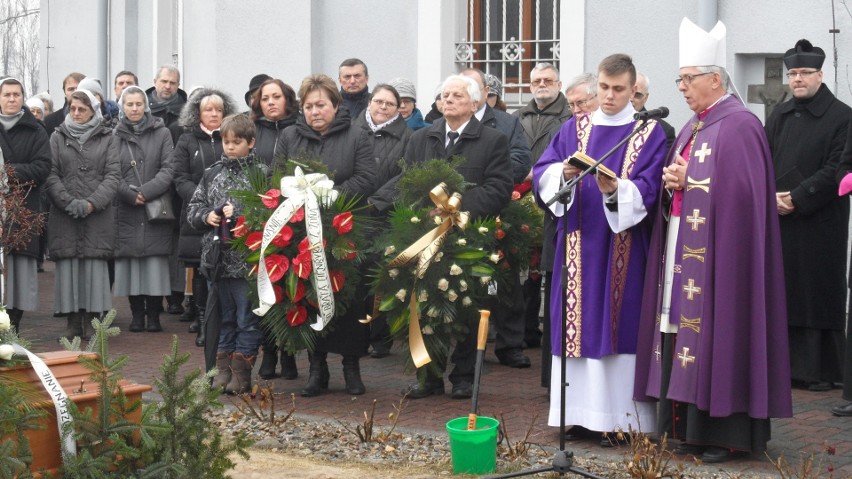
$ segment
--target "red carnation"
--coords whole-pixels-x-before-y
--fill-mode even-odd
[[[301,207],[292,215],[289,221],[289,222],[293,223],[301,221],[304,219],[304,209],[305,208]]]
[[[332,287],[332,291],[335,293],[339,292],[343,288],[345,279],[344,273],[341,271],[331,271],[329,274],[330,280]]]
[[[245,216],[240,216],[237,220],[236,225],[231,231],[234,237],[245,237],[248,233],[248,229],[245,223]]]
[[[281,195],[280,191],[276,189],[270,189],[263,195],[259,195],[261,198],[263,203],[267,208],[272,209],[276,208],[279,203],[279,199]]]
[[[273,283],[281,279],[289,268],[290,262],[287,257],[282,255],[273,254],[265,257],[265,263],[270,281]]]
[[[505,234],[504,230],[500,229],[499,229],[495,231],[495,236],[498,240],[502,240],[505,236]]]
[[[292,298],[290,298],[291,302],[298,303],[305,296],[306,290],[305,284],[299,280],[296,287],[295,293]],[[288,291],[288,298],[289,296],[289,289]],[[295,265],[295,260],[294,263]]]
[[[287,311],[287,320],[290,325],[294,327],[298,326],[305,322],[308,316],[306,308],[302,306],[296,306]]]
[[[251,232],[247,237],[245,241],[246,246],[251,250],[254,251],[258,250],[262,244],[263,234],[262,232]]]
[[[311,255],[309,251],[305,251],[300,253],[292,259],[292,266],[294,271],[299,278],[306,279],[310,276],[312,270],[312,266]]]
[[[343,234],[347,233],[351,231],[353,226],[354,220],[353,216],[351,212],[347,212],[336,215],[333,219],[332,225],[336,229],[338,234]]]
[[[293,231],[290,227],[285,225],[276,235],[272,240],[272,244],[278,247],[283,248],[289,245],[291,239],[293,235]]]

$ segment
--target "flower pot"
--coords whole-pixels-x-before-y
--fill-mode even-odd
[[[48,414],[41,420],[45,429],[25,431],[32,450],[33,458],[31,470],[36,477],[40,477],[39,470],[55,475],[61,465],[61,453],[60,434],[57,426],[56,415],[53,403],[44,389],[38,376],[29,364],[12,367],[0,367],[0,375],[5,375],[30,384],[32,390],[37,392],[42,399],[33,403],[34,407],[45,410]],[[68,351],[58,351],[39,354],[70,398],[81,411],[88,407],[97,413],[97,399],[99,392],[99,385],[89,380],[90,372],[77,361],[80,355],[96,357],[94,353],[84,353]],[[119,384],[129,401],[141,400],[142,393],[151,390],[152,386],[135,384],[123,379]],[[141,419],[142,408],[135,410],[128,419],[137,422]]]

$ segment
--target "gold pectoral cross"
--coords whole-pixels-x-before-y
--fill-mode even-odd
[[[689,356],[689,347],[683,347],[682,352],[677,354],[677,356],[681,363],[681,368],[685,368],[691,363],[695,363],[695,356]]]

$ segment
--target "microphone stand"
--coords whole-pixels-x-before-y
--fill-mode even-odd
[[[544,472],[557,472],[560,476],[570,472],[592,479],[603,479],[602,477],[580,468],[576,468],[573,464],[574,453],[566,450],[565,400],[565,389],[569,386],[566,375],[566,369],[567,359],[566,354],[567,334],[565,326],[567,319],[567,311],[564,304],[566,295],[563,290],[561,311],[560,384],[560,428],[559,432],[560,442],[559,451],[555,454],[550,466],[500,475],[490,476],[486,479],[498,479],[518,477],[537,474]],[[586,176],[645,127],[649,120],[648,118],[643,118],[633,131],[606,153],[591,166],[572,179],[551,198],[546,203],[547,207],[558,201],[566,205],[571,202],[574,187]],[[567,290],[568,267],[564,260],[561,269],[561,283]],[[567,231],[568,223],[568,215],[566,210],[560,219],[562,226],[562,232]]]

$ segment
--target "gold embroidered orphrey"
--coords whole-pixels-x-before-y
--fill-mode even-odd
[[[582,218],[578,214],[578,228],[566,235],[566,246],[565,257],[568,273],[565,295],[566,321],[566,357],[582,357],[581,345],[582,333],[582,271],[580,266],[582,247],[581,242]],[[632,242],[632,234],[629,230],[614,235],[613,239],[611,264],[610,303],[611,345],[613,351],[617,350],[618,328],[623,299]],[[628,144],[624,157],[620,174],[621,179],[628,179],[650,133],[657,124],[652,120],[645,125]],[[578,150],[586,154],[593,124],[589,115],[583,115],[577,118],[577,130]],[[579,208],[580,197],[579,188],[574,200],[575,208]]]

